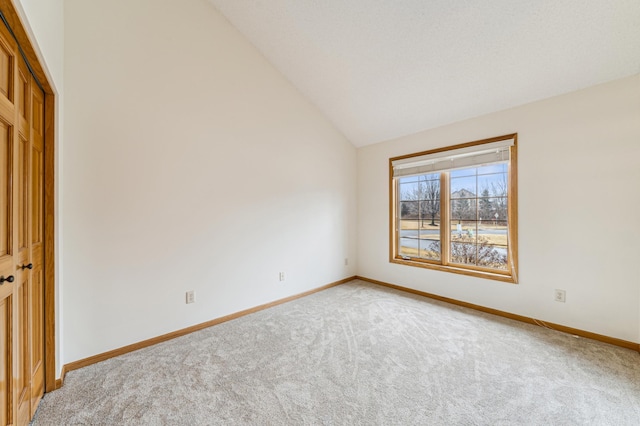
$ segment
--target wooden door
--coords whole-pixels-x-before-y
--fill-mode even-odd
[[[30,394],[31,398],[29,419],[34,415],[38,404],[44,393],[44,242],[44,194],[43,190],[44,174],[44,94],[35,83],[34,78],[30,76],[30,100],[28,108],[31,112],[28,162],[30,166],[25,182],[29,181],[24,193],[28,195],[29,204],[25,206],[29,212],[24,214],[29,228],[29,236],[31,256],[29,261],[23,260],[20,268],[29,275],[29,323],[30,353],[28,359],[29,364]]]
[[[17,190],[14,184],[15,149],[14,136],[15,108],[14,104],[15,46],[5,37],[1,37],[0,42],[0,340],[0,425],[13,424],[16,420],[15,405],[14,379],[16,370],[15,359],[17,350],[15,335],[17,326],[16,321],[16,290],[18,283],[15,278],[15,236],[14,203]]]
[[[3,30],[0,34],[0,345],[0,426],[12,424],[25,425],[30,421],[44,392],[44,321],[43,250],[44,216],[43,209],[44,95],[35,82],[11,38]]]

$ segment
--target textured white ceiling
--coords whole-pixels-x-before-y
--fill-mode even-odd
[[[242,33],[357,146],[366,145],[564,93],[640,72],[640,0],[209,0]]]

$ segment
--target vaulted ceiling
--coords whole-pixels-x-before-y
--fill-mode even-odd
[[[583,88],[640,72],[640,0],[209,0],[238,30],[357,146],[367,145]]]

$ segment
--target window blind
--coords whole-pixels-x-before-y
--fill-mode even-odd
[[[456,169],[472,167],[509,161],[510,155],[510,147],[514,145],[514,139],[511,138],[490,143],[423,155],[396,160],[392,160],[393,173],[393,177],[405,177],[439,172]]]

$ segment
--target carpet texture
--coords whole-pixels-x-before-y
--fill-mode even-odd
[[[355,280],[319,293],[69,373],[61,390],[45,395],[32,424],[37,425],[491,425],[640,425],[640,353],[505,319]]]

